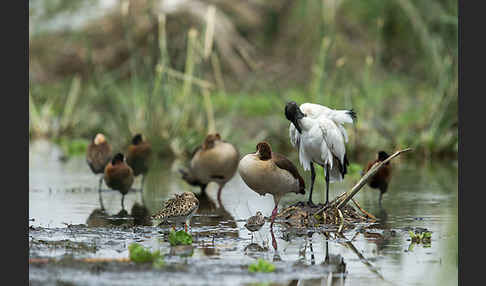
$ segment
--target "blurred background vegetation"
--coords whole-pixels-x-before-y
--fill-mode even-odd
[[[253,151],[257,142],[266,138],[275,149],[284,154],[293,153],[288,136],[288,122],[284,115],[284,104],[290,100],[322,104],[335,109],[354,109],[359,117],[355,126],[347,125],[350,140],[347,149],[354,162],[372,159],[378,150],[394,151],[399,148],[411,147],[416,150],[409,156],[418,159],[457,159],[458,144],[458,13],[456,0],[370,0],[366,1],[340,0],[90,0],[83,1],[38,0],[29,2],[29,81],[30,139],[45,138],[60,143],[69,154],[82,154],[95,132],[104,132],[115,148],[123,148],[135,133],[145,133],[161,157],[178,157],[186,155],[210,132],[217,131],[227,140],[236,144],[242,153]]]

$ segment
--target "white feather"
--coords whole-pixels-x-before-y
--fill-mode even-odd
[[[289,128],[289,135],[292,146],[297,148],[298,150],[299,148],[300,135],[299,133],[293,124],[294,123],[290,123]]]
[[[348,141],[348,136],[343,124],[346,123],[353,123],[353,118],[348,110],[334,110],[322,105],[310,103],[303,103],[299,108],[307,116],[299,121],[303,126],[302,135],[297,131],[292,122],[289,126],[289,133],[291,144],[299,150],[299,160],[305,171],[310,170],[310,163],[314,162],[323,166],[329,163],[330,173],[330,182],[339,181],[343,179],[334,156],[340,161],[341,165],[344,165],[345,145]]]

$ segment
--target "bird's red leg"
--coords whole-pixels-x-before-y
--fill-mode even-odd
[[[188,230],[187,223],[183,224],[185,225],[185,232],[187,233]]]
[[[275,251],[277,251],[277,244],[274,234],[273,229],[271,226],[270,230],[272,238],[272,245]]]
[[[279,205],[276,205],[272,212],[271,219],[271,224],[270,226],[272,229],[274,221],[276,216],[278,212],[277,206]]]

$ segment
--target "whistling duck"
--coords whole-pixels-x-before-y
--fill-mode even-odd
[[[219,133],[207,135],[202,145],[196,148],[192,155],[189,171],[179,170],[182,174],[182,178],[189,184],[200,187],[202,196],[205,196],[205,190],[208,183],[212,181],[218,183],[219,187],[217,197],[220,207],[222,207],[221,198],[221,191],[224,186],[233,176],[237,169],[239,160],[239,153],[235,146],[228,142],[222,140]]]
[[[369,179],[368,184],[371,188],[378,189],[380,190],[379,200],[379,204],[381,207],[382,198],[382,194],[386,193],[391,176],[392,172],[392,165],[388,162],[382,167]],[[384,151],[379,151],[376,160],[373,160],[368,163],[364,171],[364,173],[368,172],[375,163],[380,162],[385,160],[390,156]]]
[[[143,190],[145,176],[148,171],[149,167],[149,162],[152,150],[151,149],[151,144],[142,138],[142,134],[136,134],[132,139],[132,143],[129,145],[127,154],[126,159],[127,164],[132,168],[135,177],[142,174],[141,190]]]
[[[304,103],[299,107],[296,102],[292,101],[286,104],[285,111],[286,118],[290,121],[289,132],[291,144],[299,150],[299,160],[305,171],[311,169],[311,185],[309,199],[309,205],[314,205],[312,201],[312,194],[315,177],[314,163],[323,167],[325,176],[326,186],[326,201],[325,205],[328,205],[329,199],[329,183],[343,180],[344,176],[347,172],[347,167],[349,163],[346,155],[345,144],[348,140],[346,131],[342,125],[345,123],[353,123],[357,116],[353,110],[334,110],[321,105],[309,103]]]
[[[305,194],[305,183],[294,164],[284,156],[278,153],[272,152],[270,145],[266,142],[259,142],[256,147],[256,153],[252,153],[248,154],[242,158],[239,164],[238,170],[243,180],[252,190],[261,195],[268,193],[273,195],[275,206],[272,212],[271,221],[271,228],[277,213],[278,203],[285,194],[290,193]]]
[[[130,189],[133,183],[134,179],[133,171],[130,166],[125,163],[123,154],[117,153],[110,162],[109,162],[104,171],[104,179],[107,186],[112,189],[119,191],[122,195],[121,205],[123,211],[125,209],[124,204],[124,198]]]
[[[103,174],[106,166],[111,159],[112,153],[112,149],[110,144],[106,140],[105,136],[101,133],[97,133],[92,139],[87,149],[86,160],[90,168],[94,174]],[[101,208],[103,211],[104,207],[102,201],[101,192],[101,188],[103,179],[102,175],[99,180],[99,189],[98,189]]]

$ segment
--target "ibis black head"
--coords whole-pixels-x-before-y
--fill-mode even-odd
[[[118,163],[120,163],[124,161],[124,155],[122,153],[118,153],[112,158],[112,162],[111,160],[112,165],[114,165]]]
[[[137,145],[141,143],[143,141],[142,136],[141,134],[136,134],[132,139],[132,143],[133,145]]]
[[[299,132],[300,133],[302,133],[302,130],[298,121],[306,116],[300,109],[296,102],[292,101],[291,101],[286,104],[285,109],[285,115],[288,120],[291,121]]]
[[[378,159],[379,161],[383,161],[387,159],[390,156],[384,151],[379,151],[378,154]]]

